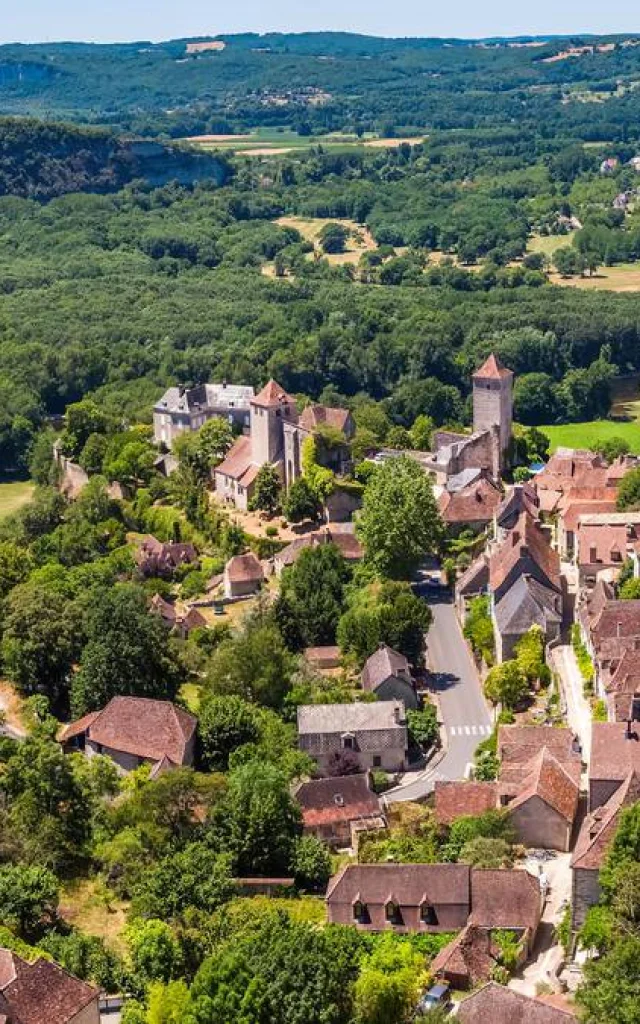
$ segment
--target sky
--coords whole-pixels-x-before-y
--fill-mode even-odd
[[[337,30],[389,36],[443,36],[469,38],[500,35],[639,32],[638,0],[620,0],[611,7],[600,0],[536,0],[535,4],[508,0],[458,0],[449,4],[438,0],[298,0],[237,0],[224,3],[199,0],[41,0],[13,3],[5,0],[0,25],[0,42],[23,42],[69,40],[99,41],[156,40],[237,32]]]

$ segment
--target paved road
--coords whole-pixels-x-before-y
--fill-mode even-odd
[[[433,614],[433,623],[427,637],[427,659],[446,732],[446,752],[439,762],[423,771],[405,774],[402,785],[386,793],[384,797],[391,802],[422,799],[430,793],[436,780],[455,780],[464,778],[478,743],[490,734],[492,728],[490,715],[482,693],[480,681],[464,640],[453,605],[444,594],[430,601]]]

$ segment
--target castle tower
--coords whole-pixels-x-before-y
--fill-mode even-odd
[[[491,354],[486,361],[473,375],[473,425],[474,433],[494,430],[496,427],[499,444],[499,464],[501,471],[508,462],[509,450],[512,432],[513,406],[512,388],[513,384],[513,372],[503,366],[495,355]]]
[[[284,440],[283,421],[297,418],[295,402],[273,379],[250,401],[250,430],[252,457],[252,462],[259,466],[265,463],[280,463],[283,458]]]

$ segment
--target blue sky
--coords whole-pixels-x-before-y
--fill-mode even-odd
[[[101,41],[159,39],[240,31],[295,31],[332,29],[391,36],[477,36],[588,32],[607,33],[640,31],[637,0],[619,0],[615,5],[603,4],[601,0],[539,0],[530,4],[508,0],[458,0],[449,4],[434,0],[306,0],[237,0],[223,4],[194,0],[30,0],[22,3],[6,2],[0,21],[0,41],[45,41],[67,39]]]

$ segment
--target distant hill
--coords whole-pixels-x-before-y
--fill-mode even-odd
[[[143,179],[156,186],[171,180],[186,182],[207,178],[223,184],[232,173],[225,159],[205,154],[198,154],[151,140],[124,139],[112,131],[94,128],[82,128],[66,124],[40,122],[33,119],[0,118],[0,196],[10,194],[28,198],[48,199],[72,192],[108,192],[118,190],[133,179]]]
[[[491,39],[386,39],[330,32],[326,33],[226,35],[152,43],[142,41],[105,45],[70,43],[0,46],[0,112],[115,126],[144,135],[166,134],[175,138],[197,134],[241,132],[249,128],[287,126],[305,134],[357,129],[402,134],[408,130],[478,128],[517,123],[536,132],[543,128],[589,139],[622,139],[640,131],[640,93],[634,85],[640,77],[640,51],[634,36]]]

